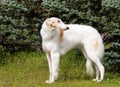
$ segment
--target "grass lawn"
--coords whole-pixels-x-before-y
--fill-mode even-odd
[[[74,55],[75,54],[74,51],[72,51],[70,52],[64,56],[62,56],[60,63],[59,75],[58,79],[55,83],[51,84],[46,84],[45,81],[49,77],[48,66],[46,58],[44,53],[32,52],[20,52],[13,55],[5,56],[8,58],[6,58],[8,62],[7,63],[3,65],[1,63],[0,68],[0,87],[120,87],[120,75],[114,73],[114,74],[106,72],[104,81],[100,83],[94,82],[93,82],[91,77],[87,76],[86,72],[85,71],[85,59]]]

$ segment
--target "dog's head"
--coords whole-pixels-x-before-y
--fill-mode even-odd
[[[54,17],[50,17],[52,18],[47,18],[45,21],[45,23],[47,27],[48,28],[52,30],[58,29],[67,30],[70,28],[65,24],[58,18]]]

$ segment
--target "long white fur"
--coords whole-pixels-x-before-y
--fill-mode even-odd
[[[45,22],[43,24],[40,32],[42,37],[42,47],[46,55],[48,62],[50,75],[49,80],[46,81],[46,83],[52,83],[56,80],[58,75],[58,71],[60,56],[65,53],[74,48],[79,48],[82,52],[84,55],[86,59],[86,70],[88,74],[93,75],[94,71],[94,67],[96,71],[96,78],[92,80],[95,81],[99,82],[103,80],[104,76],[104,67],[101,62],[101,60],[104,54],[104,47],[103,42],[101,36],[98,32],[97,30],[90,26],[85,25],[71,24],[64,24],[60,19],[53,17],[50,18],[45,20]],[[62,38],[62,40],[60,43],[60,29],[63,29],[64,31]],[[51,25],[51,23],[54,23],[54,26]],[[67,31],[66,28],[69,28]]]

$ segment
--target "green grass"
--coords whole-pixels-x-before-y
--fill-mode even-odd
[[[74,53],[75,55],[74,51],[72,51],[70,52],[61,58],[59,73],[59,77],[57,81],[55,83],[51,84],[46,84],[45,81],[49,76],[48,70],[48,66],[46,58],[44,53],[32,52],[20,52],[13,55],[5,56],[8,58],[6,58],[8,62],[7,63],[3,65],[1,63],[0,68],[0,87],[120,87],[120,75],[116,74],[109,73],[105,73],[105,77],[104,81],[100,83],[94,82],[93,82],[91,77],[87,76],[87,75],[85,71],[85,60],[83,57],[75,56]]]

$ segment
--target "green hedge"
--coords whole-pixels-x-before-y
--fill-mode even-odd
[[[70,23],[85,24],[90,25],[96,28],[100,32],[103,37],[105,48],[106,54],[105,52],[104,64],[109,70],[113,70],[119,71],[120,69],[119,65],[120,63],[120,53],[119,55],[120,49],[120,19],[119,21],[120,15],[120,4],[119,0],[70,0],[22,0],[5,0],[3,4],[0,5],[0,18],[1,22],[0,27],[0,44],[4,49],[9,50],[15,51],[16,50],[37,49],[39,46],[41,49],[41,39],[39,36],[39,30],[41,27],[41,25],[46,18],[53,16],[61,18],[65,23]]]
[[[2,45],[5,50],[15,51],[20,50],[28,50],[35,49],[40,46],[39,37],[39,31],[41,24],[41,19],[39,15],[34,11],[37,9],[37,5],[40,5],[41,3],[42,2],[37,3],[37,1],[33,1],[31,0],[27,1],[25,0],[21,1],[13,0],[5,0],[0,6],[0,18],[1,22],[0,27],[0,45]]]

